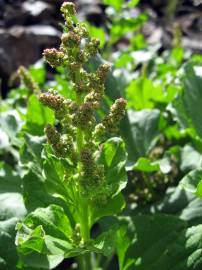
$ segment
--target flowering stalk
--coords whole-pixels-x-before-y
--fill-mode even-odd
[[[99,45],[99,40],[90,37],[84,24],[77,22],[75,7],[73,3],[65,2],[60,8],[65,20],[65,32],[61,38],[61,44],[59,49],[46,49],[43,54],[46,61],[53,67],[63,66],[67,70],[68,78],[72,83],[76,96],[75,100],[66,99],[51,88],[48,92],[41,92],[38,96],[41,103],[54,111],[55,117],[57,123],[56,127],[51,125],[45,126],[45,132],[48,144],[50,145],[55,156],[60,159],[67,159],[72,165],[74,169],[73,175],[67,176],[67,183],[71,185],[73,197],[74,211],[79,221],[72,237],[74,244],[78,242],[88,246],[91,240],[90,232],[92,225],[90,209],[95,205],[105,206],[111,196],[113,187],[108,184],[106,180],[106,173],[104,165],[98,162],[100,153],[102,149],[102,144],[108,136],[116,133],[119,123],[123,117],[125,112],[126,102],[123,98],[118,99],[111,107],[108,116],[107,114],[99,124],[96,120],[96,110],[100,108],[104,93],[104,83],[111,66],[107,64],[100,65],[94,73],[89,73],[84,69],[84,65],[93,57],[98,53]],[[87,257],[84,269],[90,270],[89,259]]]
[[[33,93],[37,94],[40,90],[37,84],[36,84],[31,76],[27,70],[22,66],[20,66],[18,70],[18,74],[20,77],[25,87],[30,90],[31,93]]]

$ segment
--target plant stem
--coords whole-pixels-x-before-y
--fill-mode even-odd
[[[90,270],[92,269],[91,264],[91,254],[89,253],[82,255],[78,257],[78,262],[79,270]]]
[[[80,218],[81,234],[84,241],[85,242],[89,241],[90,239],[90,231],[89,227],[88,210],[88,204],[86,199],[82,197],[80,197]]]

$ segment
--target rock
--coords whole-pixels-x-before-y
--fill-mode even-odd
[[[22,5],[23,10],[30,16],[35,18],[37,20],[44,20],[50,17],[51,17],[54,12],[53,6],[43,1],[25,1]]]
[[[58,46],[59,42],[60,32],[53,27],[48,25],[36,25],[27,27],[19,26],[15,26],[8,29],[0,29],[0,39],[1,43],[0,50],[0,76],[2,80],[3,89],[2,90],[4,96],[7,89],[6,88],[8,81],[9,76],[21,65],[29,66],[29,65],[34,63],[42,57],[42,52],[44,48]]]
[[[6,4],[2,10],[3,24],[5,27],[9,27],[17,23],[18,25],[22,25],[25,23],[29,16],[26,12],[26,11],[23,10],[21,6],[15,3],[16,4]]]
[[[59,41],[61,34],[58,30],[51,26],[47,25],[34,25],[26,27],[26,33],[33,36],[36,44],[34,45],[39,46],[53,46],[59,43]]]

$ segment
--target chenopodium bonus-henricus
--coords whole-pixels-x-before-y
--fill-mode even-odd
[[[84,65],[93,57],[98,53],[99,45],[99,40],[90,37],[85,25],[77,21],[76,16],[75,7],[73,3],[66,2],[61,6],[61,11],[65,19],[65,32],[61,38],[61,44],[59,49],[46,49],[43,54],[46,61],[54,68],[62,66],[67,70],[69,80],[72,82],[76,98],[72,100],[65,98],[52,89],[47,92],[39,94],[39,99],[43,105],[47,106],[54,111],[57,127],[50,125],[45,126],[45,132],[48,144],[51,145],[54,156],[61,160],[66,158],[72,165],[73,171],[68,172],[64,176],[68,190],[71,186],[71,193],[73,205],[72,213],[75,218],[75,226],[72,230],[71,241],[84,246],[91,241],[90,230],[94,222],[102,216],[116,214],[123,205],[123,200],[120,194],[121,189],[125,186],[126,178],[124,166],[126,158],[125,150],[123,141],[119,138],[106,139],[112,134],[116,134],[118,126],[125,113],[126,101],[122,98],[117,99],[111,107],[108,114],[98,124],[96,120],[96,110],[101,107],[101,102],[104,96],[105,80],[110,69],[110,65],[106,64],[101,64],[94,73],[85,71]],[[23,239],[20,240],[20,231],[18,234],[18,245],[23,244]],[[76,239],[80,241],[75,241],[75,235],[77,235]],[[68,257],[67,252],[64,257]]]

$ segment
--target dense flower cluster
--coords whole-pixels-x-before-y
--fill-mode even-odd
[[[27,70],[22,66],[20,66],[18,70],[18,74],[20,77],[22,81],[26,88],[30,90],[31,93],[38,93],[40,90],[37,84],[36,84],[31,76]]]
[[[126,105],[126,101],[122,98],[118,99],[111,107],[108,115],[99,123],[96,122],[96,111],[101,106],[101,102],[104,95],[104,84],[111,66],[107,64],[101,64],[95,72],[87,72],[84,67],[84,64],[98,53],[99,45],[99,40],[90,37],[85,25],[77,22],[75,7],[73,3],[65,2],[61,8],[62,13],[65,19],[65,32],[61,38],[61,44],[59,48],[46,49],[43,54],[46,61],[53,67],[63,66],[67,71],[69,79],[72,83],[76,96],[75,100],[66,99],[55,91],[51,89],[47,92],[38,94],[39,100],[55,112],[55,117],[58,122],[57,124],[58,130],[53,126],[49,125],[45,128],[45,132],[48,142],[51,146],[56,156],[60,158],[68,158],[75,166],[75,172],[78,176],[75,181],[77,181],[77,185],[82,194],[91,200],[98,198],[103,202],[106,198],[105,173],[104,166],[98,163],[96,157],[97,151],[107,135],[117,132],[117,126],[124,115]],[[26,71],[21,72],[22,78],[27,81]],[[34,87],[30,82],[32,88]]]

